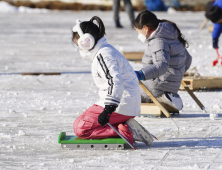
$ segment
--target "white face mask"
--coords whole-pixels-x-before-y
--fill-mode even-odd
[[[140,40],[144,43],[147,43],[147,37],[146,39],[147,32],[146,35],[144,35],[141,33],[139,33],[138,38]],[[141,32],[144,30],[142,28],[142,31]]]
[[[79,52],[82,58],[86,59],[90,59],[90,55],[92,54],[88,51],[83,50],[79,50]]]

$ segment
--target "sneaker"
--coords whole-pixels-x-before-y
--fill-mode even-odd
[[[130,119],[126,121],[126,123],[128,126],[133,135],[134,142],[135,141],[137,141],[144,142],[146,145],[151,146],[153,142],[153,138],[151,134],[150,134],[148,130],[147,130],[141,125],[133,118],[130,118]]]
[[[162,102],[178,110],[181,110],[183,108],[183,104],[182,100],[178,94],[176,93],[177,94],[166,92],[165,93],[161,95],[161,96],[157,98],[159,102]]]

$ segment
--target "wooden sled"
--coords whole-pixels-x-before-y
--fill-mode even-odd
[[[144,91],[150,98],[153,101],[155,105],[153,106],[152,106],[148,103],[149,104],[142,104],[141,107],[141,116],[155,115],[159,115],[159,116],[160,117],[162,113],[167,117],[170,117],[171,116],[166,108],[156,99],[153,95],[140,80],[139,83],[139,84]],[[153,111],[154,112],[150,111],[152,107],[153,110]],[[158,109],[160,110],[162,111],[158,111]],[[158,117],[158,116],[157,116],[154,117]],[[150,105],[151,107],[149,107]]]
[[[159,106],[158,106],[154,103],[141,103],[141,115],[139,116],[152,117],[162,117],[164,116],[162,111]],[[179,110],[177,110],[174,108],[173,108],[170,106],[163,103],[161,103],[164,108],[170,113],[175,114],[173,113],[178,113],[179,115]]]
[[[200,26],[199,29],[201,30],[205,27],[209,20],[209,19],[206,18]]]
[[[184,77],[183,80],[187,85],[190,89],[191,90],[209,89],[213,89],[222,88],[222,77],[210,76],[203,76],[200,78],[188,77]],[[186,90],[183,88],[185,87],[181,85],[180,88],[180,90]]]
[[[150,98],[151,98],[154,103],[142,103],[141,106],[141,115],[143,116],[158,117],[162,117],[162,114],[163,112],[166,117],[170,117],[170,114],[168,113],[178,113],[179,115],[179,110],[176,109],[166,104],[162,103],[159,102],[152,94],[144,85],[140,80],[139,83],[142,88]],[[204,106],[195,95],[189,88],[185,82],[185,81],[182,80],[181,83],[183,87],[189,94],[201,109],[202,110],[206,111]]]
[[[214,26],[213,25],[209,25],[208,28],[208,30],[211,34],[213,32]]]

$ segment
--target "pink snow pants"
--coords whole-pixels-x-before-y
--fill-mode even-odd
[[[73,126],[75,134],[79,137],[85,139],[95,139],[114,138],[119,137],[119,136],[112,128],[107,125],[103,127],[98,123],[98,118],[99,114],[103,112],[104,108],[95,104],[89,108],[81,115],[75,120]],[[128,116],[119,114],[115,112],[111,114],[110,119],[110,123],[114,128],[118,130],[118,132],[122,135],[132,144],[133,144],[133,137],[132,133],[124,122],[131,118],[134,118],[134,116]]]

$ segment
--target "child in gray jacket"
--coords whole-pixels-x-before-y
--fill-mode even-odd
[[[184,38],[176,24],[172,22],[165,20],[161,20],[157,19],[156,15],[149,11],[145,10],[140,13],[135,20],[134,27],[138,33],[138,38],[144,43],[149,43],[145,51],[142,61],[143,67],[140,71],[136,71],[137,76],[139,80],[142,80],[145,85],[150,91],[159,101],[167,104],[179,110],[184,106],[180,97],[177,93],[179,89],[184,74],[189,68],[191,64],[192,58],[186,49],[188,46],[188,42]],[[142,103],[148,103],[152,101],[141,88],[141,95]]]

